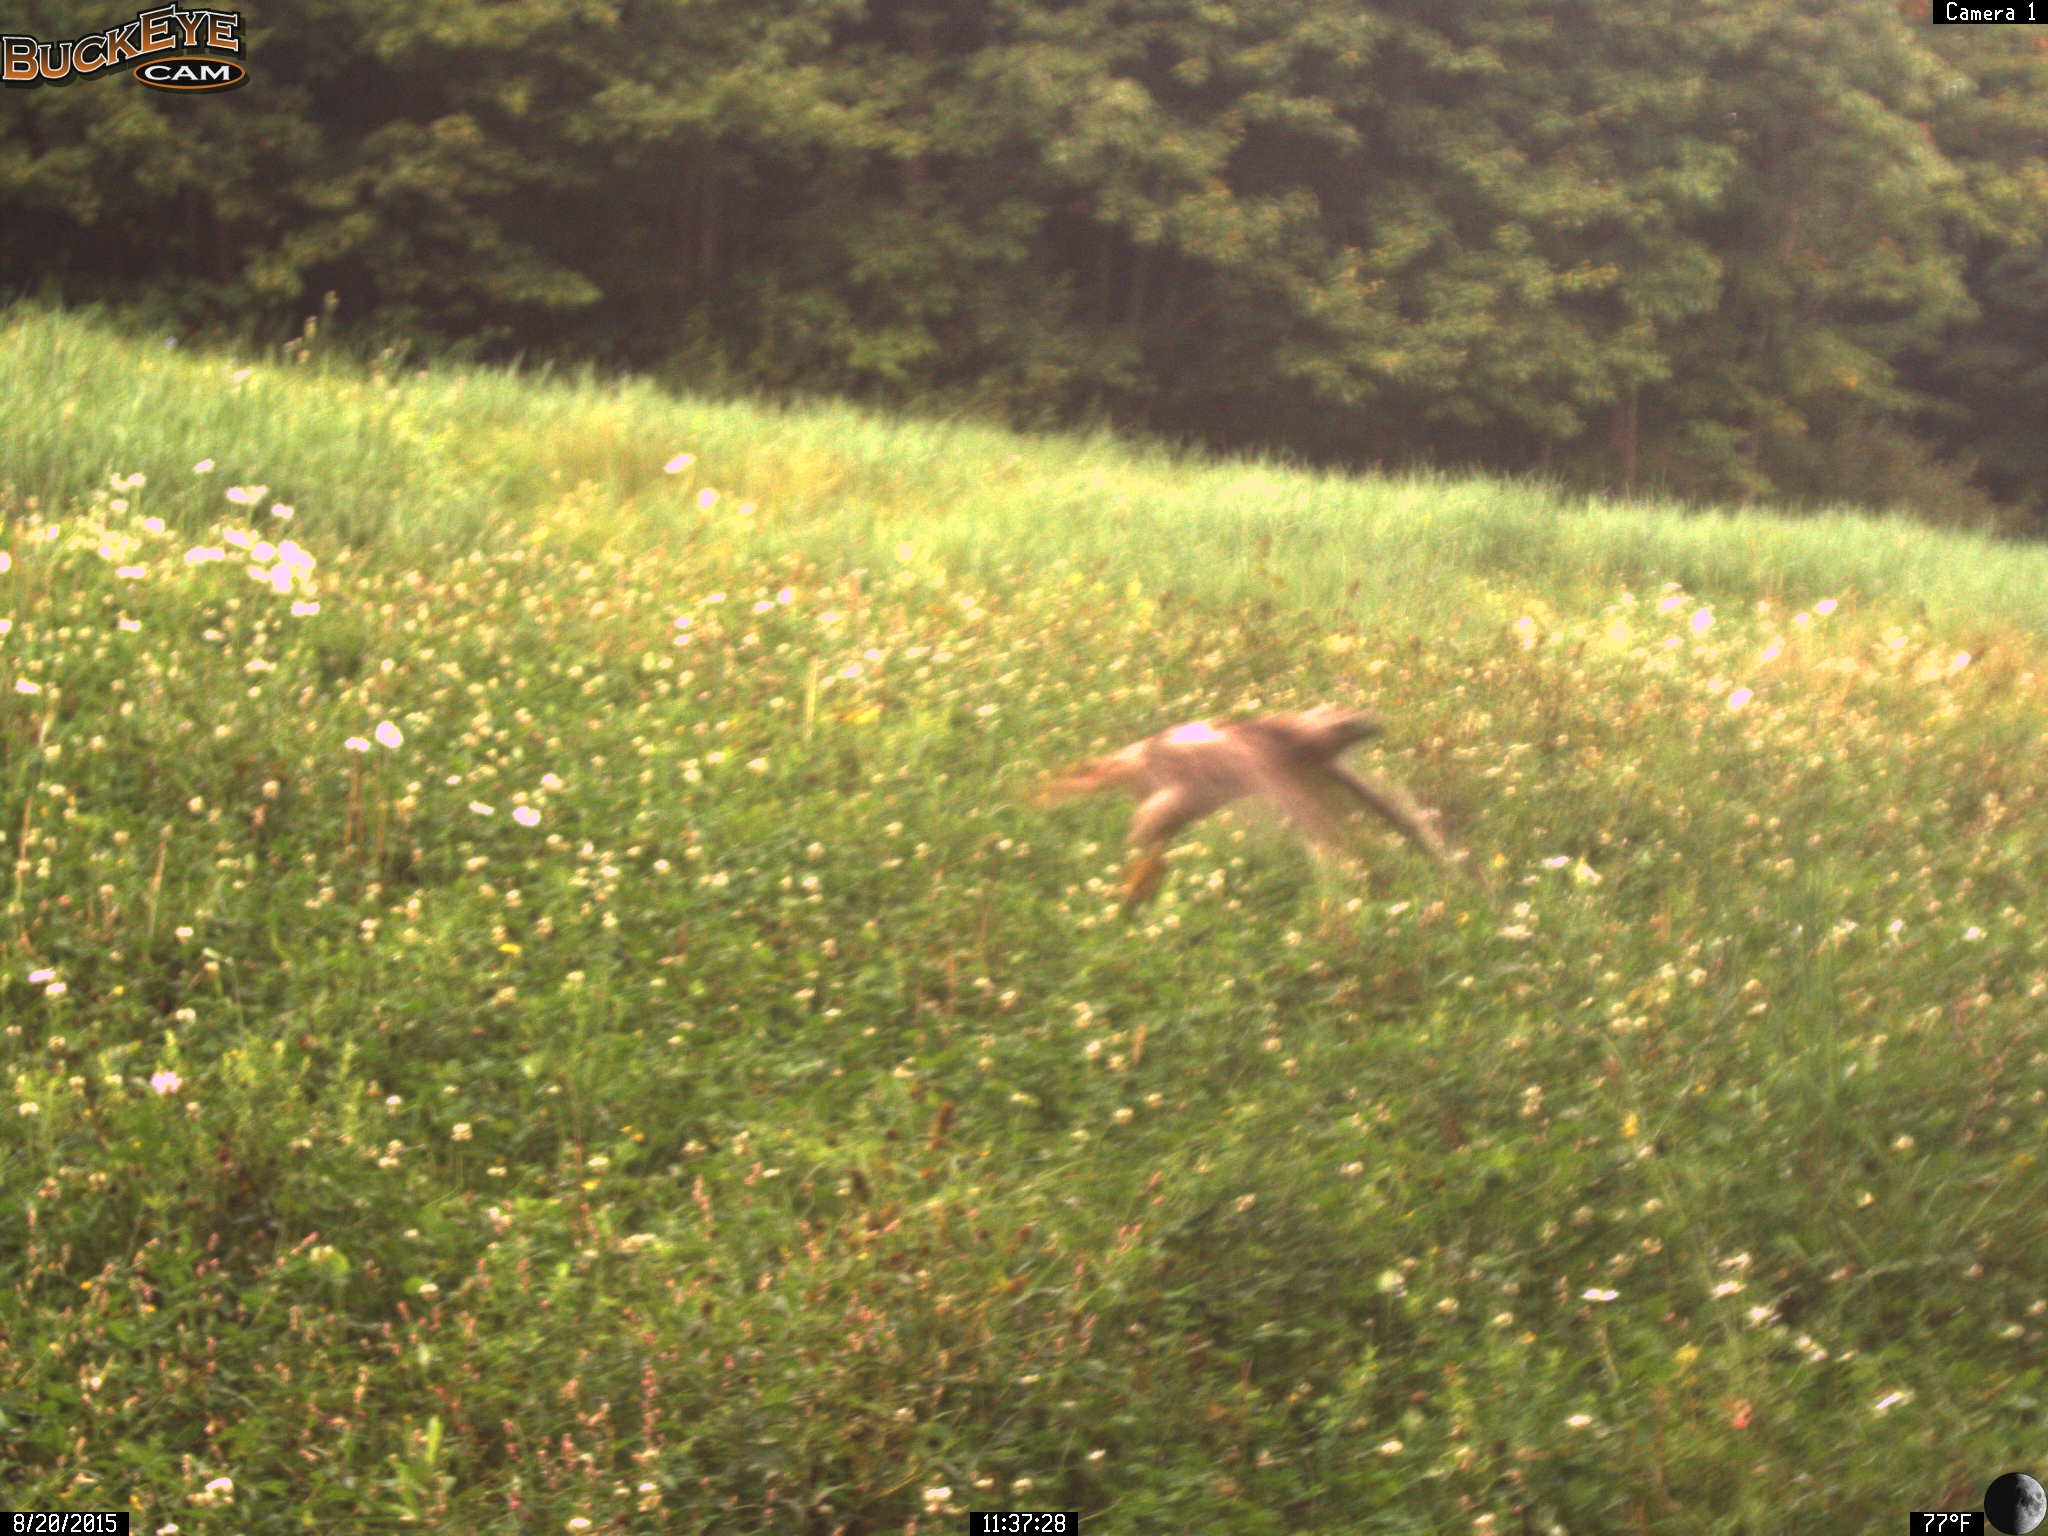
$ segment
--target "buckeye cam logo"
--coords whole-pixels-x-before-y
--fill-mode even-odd
[[[146,86],[167,91],[219,91],[232,89],[246,82],[249,73],[240,63],[203,56],[181,56],[144,63],[133,70],[134,77]]]
[[[174,3],[140,13],[133,21],[74,39],[46,43],[30,36],[0,35],[0,84],[17,89],[45,85],[61,85],[126,67],[138,82],[153,89],[176,92],[215,92],[233,89],[248,81],[248,69],[236,59],[219,56],[242,53],[241,17],[238,12],[182,9]]]

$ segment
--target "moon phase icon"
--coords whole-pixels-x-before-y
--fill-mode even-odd
[[[2009,1472],[1997,1478],[1989,1485],[1984,1496],[1984,1512],[1989,1523],[2005,1536],[2025,1536],[2039,1527],[2048,1513],[2048,1492],[2038,1480],[2028,1474]]]

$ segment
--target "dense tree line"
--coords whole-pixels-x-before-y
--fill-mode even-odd
[[[1471,463],[1706,496],[1853,497],[1975,518],[1994,496],[2037,520],[2048,507],[2048,44],[2029,28],[1929,28],[1922,0],[1156,0],[270,0],[247,16],[248,89],[183,99],[119,78],[0,94],[0,291],[118,301],[185,325],[289,324],[331,291],[357,325],[536,356],[587,357],[719,383],[967,403],[1031,423],[1097,415],[1156,431],[1345,461]],[[7,30],[65,39],[123,19],[79,0],[16,0]]]

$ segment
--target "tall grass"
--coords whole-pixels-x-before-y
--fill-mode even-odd
[[[1875,1526],[1910,1508],[1958,1507],[2040,1451],[2047,959],[2035,896],[2048,872],[2033,764],[2043,715],[2029,552],[1846,518],[1789,525],[1560,503],[1531,487],[1325,476],[851,413],[667,400],[641,387],[186,357],[28,311],[0,331],[0,460],[9,489],[0,631],[0,1481],[13,1508],[132,1507],[144,1529],[951,1531],[967,1507],[1081,1508],[1092,1530],[1717,1532]],[[1391,722],[1382,765],[1446,810],[1493,884],[1456,890],[1399,847],[1341,875],[1223,822],[1189,839],[1148,918],[1116,919],[1116,809],[1032,810],[1036,773],[1171,719],[1328,698],[1370,704]]]
[[[676,399],[641,381],[526,377],[508,370],[362,370],[311,345],[284,366],[126,339],[71,316],[17,307],[0,327],[0,485],[58,506],[86,496],[111,472],[150,474],[167,518],[204,519],[211,490],[186,474],[196,457],[212,458],[225,481],[256,481],[317,509],[321,531],[356,545],[402,549],[519,540],[557,513],[587,537],[675,547],[705,533],[678,503],[663,465],[685,447],[697,456],[693,483],[733,487],[758,513],[736,525],[721,515],[717,535],[746,553],[797,553],[858,565],[911,540],[948,567],[982,573],[1066,561],[1084,570],[1109,566],[1160,589],[1207,600],[1265,599],[1367,616],[1436,636],[1466,608],[1507,584],[1581,607],[1615,589],[1673,582],[1728,602],[1825,590],[1909,603],[1938,618],[2048,631],[2048,602],[2038,549],[1848,510],[1788,519],[1761,509],[1700,512],[1568,495],[1550,486],[1420,474],[1358,477],[1128,445],[1105,435],[1028,438],[971,422],[888,416],[829,401],[799,408],[730,400]]]

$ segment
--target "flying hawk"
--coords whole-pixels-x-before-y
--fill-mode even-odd
[[[1363,774],[1336,759],[1349,747],[1382,731],[1380,723],[1368,715],[1331,704],[1215,725],[1202,720],[1174,727],[1053,777],[1042,789],[1040,803],[1050,804],[1115,787],[1139,801],[1126,840],[1134,854],[1121,889],[1126,912],[1154,896],[1165,874],[1164,847],[1182,829],[1241,797],[1266,798],[1314,845],[1337,852],[1345,845],[1340,810],[1354,799],[1381,817],[1445,869],[1455,868],[1457,858],[1433,823],[1435,815],[1390,782]]]

